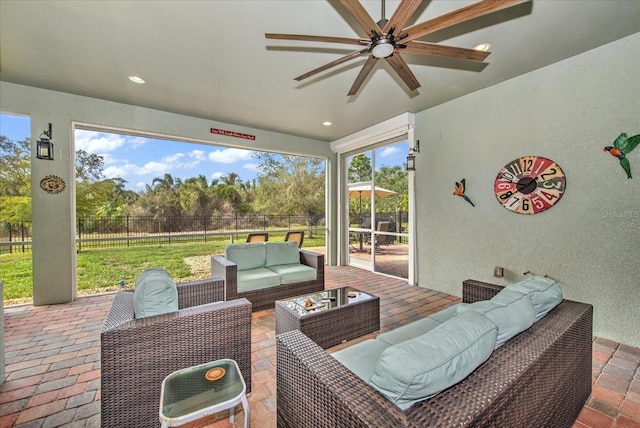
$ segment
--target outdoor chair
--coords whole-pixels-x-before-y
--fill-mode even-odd
[[[254,233],[248,233],[246,242],[267,242],[268,240],[268,233],[266,232],[258,232]]]
[[[394,242],[395,236],[388,235],[376,234],[376,236],[374,244],[374,248],[380,253],[384,253],[384,251],[381,247],[381,245],[388,245]],[[377,232],[390,232],[390,222],[386,221],[379,221],[377,227]]]
[[[224,281],[218,277],[203,280],[177,284],[179,311],[142,318],[134,318],[134,290],[119,291],[114,297],[110,311],[104,323],[101,335],[101,424],[102,428],[141,427],[159,427],[159,405],[162,381],[168,375],[177,370],[221,359],[232,359],[237,362],[249,392],[251,388],[251,303],[243,298],[224,302]]]
[[[301,248],[303,244],[304,238],[304,231],[288,231],[285,237],[285,242],[293,241],[298,243],[298,248]]]

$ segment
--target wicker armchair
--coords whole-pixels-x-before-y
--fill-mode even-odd
[[[245,299],[217,303],[212,305],[206,303],[224,301],[224,283],[220,278],[177,284],[180,311],[167,314],[134,319],[133,291],[119,291],[114,297],[111,309],[104,323],[101,338],[101,424],[102,428],[115,427],[159,427],[159,403],[161,384],[164,377],[176,370],[223,358],[230,358],[237,362],[247,385],[247,393],[251,388],[251,303]]]

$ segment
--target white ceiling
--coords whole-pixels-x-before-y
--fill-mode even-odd
[[[486,65],[459,60],[402,54],[422,86],[411,93],[384,60],[379,62],[356,96],[346,96],[366,57],[358,58],[298,83],[293,78],[360,48],[346,45],[264,39],[266,32],[363,38],[361,28],[337,0],[135,1],[48,1],[0,0],[0,80],[178,113],[203,118],[331,141],[407,111],[417,112],[561,60],[640,31],[640,0],[532,0],[432,34],[420,40],[470,48],[483,41],[493,45]],[[474,2],[465,0],[425,0],[407,25],[415,24]],[[381,18],[381,0],[361,1],[375,22]],[[126,77],[133,74],[145,77],[146,85],[134,85]],[[390,18],[399,1],[386,1],[385,17]],[[323,127],[322,121],[333,121],[333,127]]]

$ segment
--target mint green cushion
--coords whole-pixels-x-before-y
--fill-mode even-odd
[[[335,352],[331,354],[332,356],[365,382],[369,383],[370,378],[373,373],[381,354],[391,345],[379,339],[366,340]]]
[[[317,271],[312,267],[298,263],[298,264],[281,265],[271,266],[268,269],[280,275],[280,284],[289,284],[299,282],[314,280],[317,278]]]
[[[524,294],[512,291],[513,298],[506,301],[502,297],[495,300],[482,301],[458,306],[458,313],[462,313],[471,310],[479,312],[495,323],[498,327],[498,333],[495,347],[497,348],[516,335],[530,327],[535,322],[535,313],[529,297]]]
[[[265,267],[268,267],[281,265],[300,264],[300,255],[297,243],[295,242],[268,242],[265,244],[266,250],[266,262]]]
[[[140,318],[179,311],[177,288],[175,283],[167,272],[161,268],[152,268],[144,271],[137,277],[134,292],[134,313],[136,318]]]
[[[524,281],[506,286],[499,294],[506,290],[517,291],[529,295],[535,312],[537,321],[545,315],[562,301],[563,297],[562,291],[557,283],[553,279],[535,276]]]
[[[265,267],[266,257],[266,250],[265,243],[258,243],[227,244],[225,248],[225,258],[237,265],[237,270],[240,271]]]
[[[237,276],[237,292],[246,292],[280,285],[280,275],[266,268],[257,268],[248,270],[238,271]]]
[[[463,304],[459,303],[437,312],[429,316],[381,334],[377,338],[393,345],[401,343],[405,341],[413,339],[426,333],[457,315],[457,307]]]
[[[441,325],[442,323],[428,317],[423,318],[405,325],[386,332],[379,335],[377,339],[385,342],[390,345],[394,345],[413,339],[426,333]]]
[[[458,306],[462,305],[462,302],[457,304],[453,305],[428,316],[428,318],[436,321],[440,323],[443,323],[447,321],[457,315],[457,310]]]
[[[388,348],[383,352],[370,379],[371,385],[402,409],[406,409],[416,402],[426,399],[459,382],[471,373],[490,356],[495,346],[498,329],[496,325],[486,317],[475,311],[468,311],[457,316],[419,337]]]

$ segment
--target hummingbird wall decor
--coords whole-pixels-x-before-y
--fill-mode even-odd
[[[460,182],[456,182],[455,184],[455,188],[453,194],[453,195],[462,197],[463,199],[474,207],[476,207],[475,206],[471,200],[465,195],[465,185],[466,187],[465,181],[467,181],[463,178]]]
[[[617,157],[621,166],[626,173],[628,179],[632,178],[630,163],[626,156],[640,143],[640,134],[627,138],[627,133],[621,133],[614,142],[612,146],[608,146],[604,147],[604,151],[608,151],[613,156]]]

